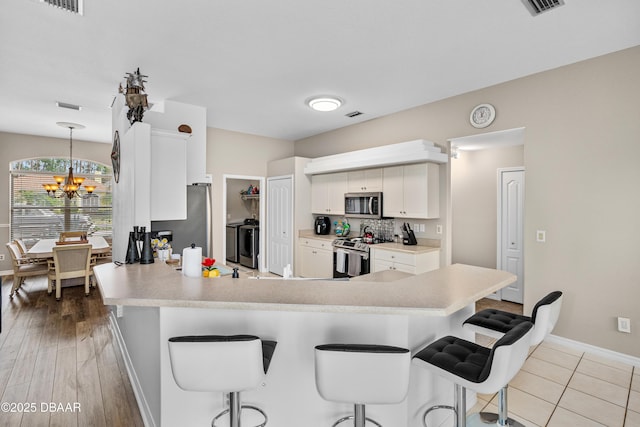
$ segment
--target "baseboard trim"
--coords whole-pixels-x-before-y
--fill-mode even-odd
[[[120,330],[114,313],[110,311],[109,314],[109,321],[119,349],[124,361],[129,379],[132,386],[141,415],[145,427],[156,427],[156,425],[145,397],[133,365],[129,355],[122,335]]]
[[[565,346],[579,351],[591,353],[605,358],[640,367],[640,358],[603,348],[554,335],[550,335],[544,340]]]

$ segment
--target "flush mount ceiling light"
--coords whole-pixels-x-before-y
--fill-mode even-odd
[[[340,98],[332,96],[318,96],[308,99],[306,102],[309,107],[316,111],[326,112],[333,111],[340,107],[344,103]]]

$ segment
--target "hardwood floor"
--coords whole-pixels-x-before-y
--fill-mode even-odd
[[[97,288],[92,288],[90,297],[84,297],[84,286],[64,288],[61,301],[57,302],[54,296],[47,295],[47,279],[43,277],[29,278],[15,297],[10,300],[8,296],[13,280],[2,279],[2,331],[0,335],[0,402],[12,404],[15,412],[7,412],[4,405],[0,414],[0,426],[42,426],[79,427],[144,426],[126,370],[109,325],[106,308],[102,302]]]

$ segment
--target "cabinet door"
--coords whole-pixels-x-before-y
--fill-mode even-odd
[[[312,213],[319,214],[328,214],[328,183],[331,176],[327,174],[322,175],[312,175],[311,196]]]
[[[336,173],[327,175],[329,177],[328,182],[327,190],[328,210],[330,215],[344,215],[344,195],[348,192],[347,187],[347,173]]]
[[[317,249],[315,256],[315,277],[320,278],[332,278],[333,274],[333,250],[323,250]]]
[[[358,170],[356,171],[351,171],[347,173],[348,187],[348,192],[353,193],[365,191],[365,170]]]
[[[372,270],[372,272],[378,272],[386,270],[392,270],[393,268],[393,263],[389,261],[380,259],[375,259],[373,263]]]
[[[186,139],[178,134],[153,130],[151,141],[151,165],[150,220],[185,220],[187,216],[186,145]]]
[[[375,168],[373,169],[366,169],[348,172],[348,192],[375,192],[382,191],[382,177],[383,175],[382,168]]]
[[[439,172],[437,164],[429,163],[422,163],[420,164],[408,165],[403,167],[404,187],[404,215],[409,218],[439,218]]]
[[[404,217],[404,200],[403,177],[403,166],[394,166],[383,168],[383,215],[389,217]]]
[[[436,270],[440,268],[440,251],[434,251],[432,252],[424,253],[417,256],[416,263],[416,274],[427,273],[425,272]]]
[[[364,169],[364,183],[365,191],[370,192],[374,192],[383,191],[383,168],[376,168],[372,169]]]
[[[313,277],[313,267],[315,262],[314,257],[314,252],[317,250],[308,246],[301,246],[301,259],[299,276],[304,277]]]

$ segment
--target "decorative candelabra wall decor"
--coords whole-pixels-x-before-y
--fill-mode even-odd
[[[148,107],[147,94],[146,95],[144,84],[148,81],[144,80],[149,76],[141,74],[139,68],[133,73],[127,73],[125,77],[126,81],[126,87],[122,87],[122,82],[119,86],[119,92],[125,95],[126,102],[129,109],[127,116],[130,123],[141,122],[145,111]]]

